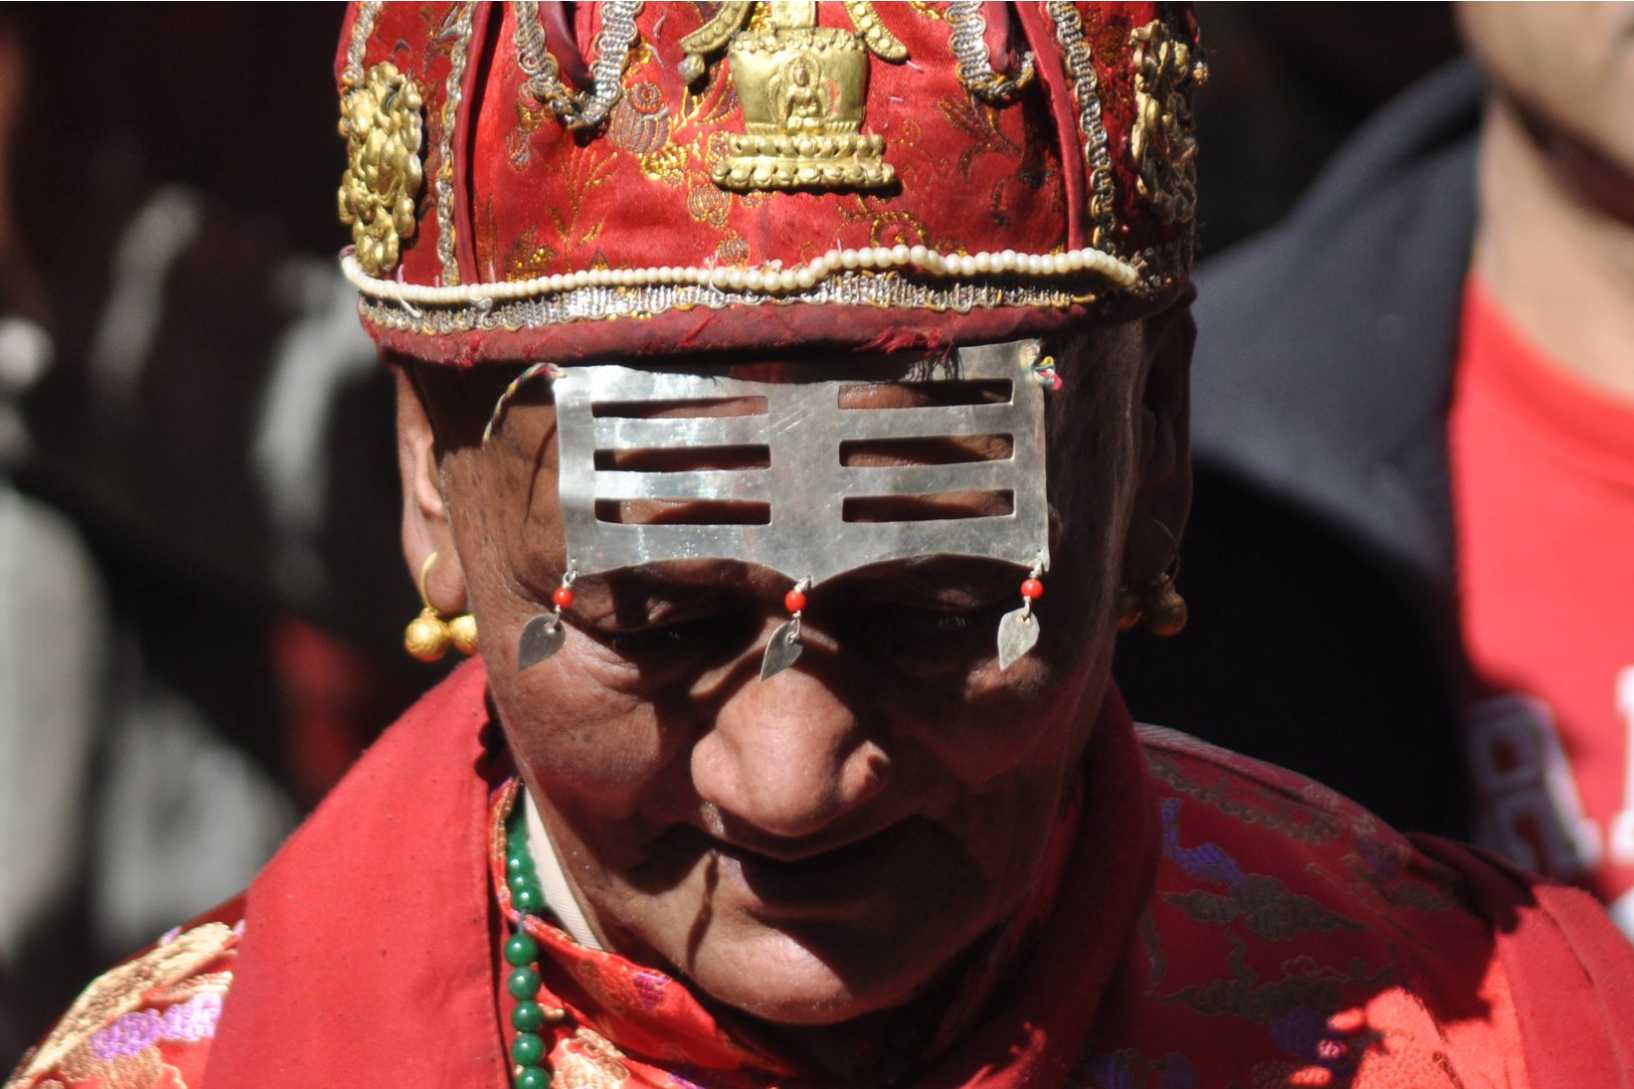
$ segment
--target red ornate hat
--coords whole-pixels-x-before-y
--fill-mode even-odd
[[[342,257],[368,330],[385,347],[433,362],[540,359],[569,362],[782,346],[875,350],[1015,339],[1100,315],[1163,304],[1187,277],[1192,259],[1195,194],[1189,93],[1204,77],[1189,7],[1149,3],[769,3],[359,3],[348,12],[336,61],[350,161],[338,197],[356,244]]]

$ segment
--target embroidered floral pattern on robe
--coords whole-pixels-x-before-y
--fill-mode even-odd
[[[77,1085],[111,1089],[187,1089],[198,1084],[230,984],[240,930],[223,922],[210,922],[166,934],[154,947],[94,980],[41,1044],[27,1055],[4,1089],[71,1089]]]

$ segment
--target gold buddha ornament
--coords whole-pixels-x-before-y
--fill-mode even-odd
[[[707,72],[706,56],[726,47],[729,66],[743,111],[746,133],[727,136],[727,155],[713,168],[712,179],[719,188],[738,191],[874,189],[892,185],[896,171],[883,160],[884,138],[861,131],[865,111],[870,53],[892,62],[907,58],[907,48],[882,25],[868,0],[851,0],[844,5],[856,30],[818,26],[816,4],[810,0],[764,0],[725,3],[707,23],[681,41],[687,56],[681,67],[683,77],[693,82]],[[764,19],[752,18],[761,7]]]

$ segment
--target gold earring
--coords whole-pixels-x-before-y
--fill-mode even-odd
[[[1180,568],[1179,542],[1172,530],[1160,520],[1152,519],[1167,537],[1174,550],[1165,570],[1138,589],[1131,588],[1127,583],[1119,583],[1115,604],[1120,632],[1130,630],[1144,621],[1149,631],[1160,637],[1171,637],[1179,634],[1186,626],[1189,616],[1188,605],[1174,587]]]
[[[1144,622],[1148,630],[1161,637],[1171,637],[1180,633],[1185,627],[1189,617],[1188,607],[1184,599],[1175,589],[1173,574],[1163,573],[1137,591],[1125,584],[1118,587],[1115,607],[1117,611],[1119,632],[1128,631]]]
[[[1185,627],[1189,618],[1189,609],[1184,599],[1175,588],[1173,575],[1165,573],[1153,580],[1145,589],[1141,611],[1144,615],[1148,630],[1161,637],[1171,637],[1179,634]]]
[[[456,616],[447,622],[447,626],[452,644],[462,655],[470,656],[478,650],[478,635],[476,619],[471,613],[464,613]]]
[[[458,615],[446,622],[429,600],[426,581],[439,553],[432,551],[423,563],[419,578],[419,586],[423,607],[419,615],[409,623],[404,634],[404,648],[411,656],[420,661],[430,663],[442,659],[450,643],[463,654],[470,655],[477,650],[477,630],[475,617],[468,613]]]

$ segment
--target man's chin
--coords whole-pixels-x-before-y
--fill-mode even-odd
[[[837,1025],[904,1004],[922,989],[936,969],[934,964],[916,972],[899,947],[889,950],[813,948],[813,944],[785,933],[770,932],[728,949],[710,949],[706,940],[693,963],[690,980],[710,998],[758,1020],[777,1025],[816,1027]]]

